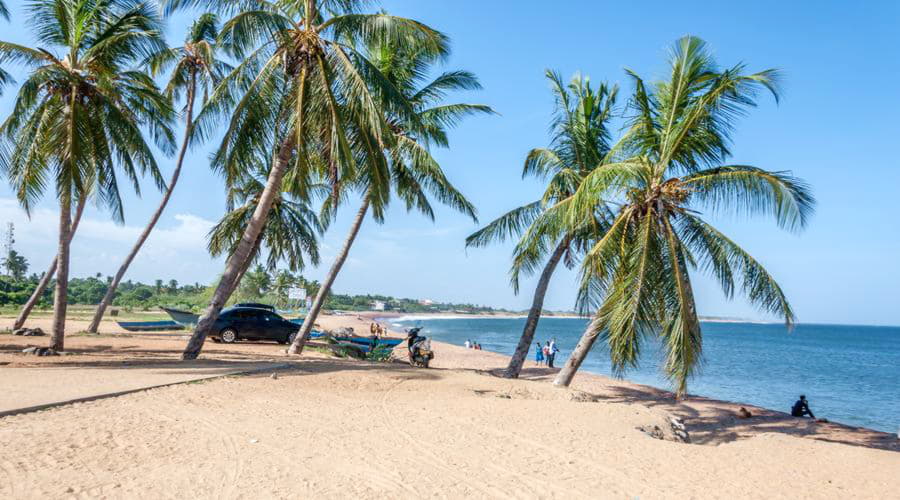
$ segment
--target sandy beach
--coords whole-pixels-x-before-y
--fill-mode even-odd
[[[409,368],[400,349],[395,363],[372,363],[339,359],[308,350],[300,358],[284,356],[283,346],[263,343],[207,344],[201,359],[187,364],[177,361],[185,333],[123,335],[111,321],[103,325],[101,336],[74,335],[66,340],[70,355],[51,358],[28,357],[19,352],[27,345],[45,345],[47,339],[0,335],[0,373],[6,386],[19,388],[0,397],[0,405],[12,406],[27,393],[30,402],[110,390],[111,377],[121,386],[155,385],[166,378],[191,377],[194,381],[0,418],[0,498],[162,498],[191,496],[201,498],[319,497],[334,498],[505,497],[526,498],[681,498],[689,497],[792,498],[888,498],[900,492],[900,447],[894,435],[829,423],[817,423],[750,406],[697,398],[677,402],[665,391],[582,373],[570,391],[550,385],[551,370],[528,367],[520,380],[504,380],[492,374],[506,364],[506,356],[435,342],[436,359],[431,370]],[[690,435],[691,444],[651,437],[637,428],[659,427],[671,439],[670,417],[682,419]],[[345,326],[368,332],[369,315],[322,316],[318,324],[327,329]],[[254,374],[223,376],[244,368],[265,369]],[[736,418],[739,406],[750,408],[753,418]],[[0,329],[9,327],[12,318],[1,318]],[[69,326],[73,334],[83,327],[72,321]],[[31,326],[47,326],[39,318]]]

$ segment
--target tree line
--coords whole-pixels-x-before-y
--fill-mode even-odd
[[[0,42],[0,67],[16,64],[27,69],[10,114],[0,126],[0,165],[25,211],[51,189],[60,204],[58,252],[19,315],[23,321],[54,275],[52,347],[62,350],[68,297],[70,245],[87,202],[107,208],[114,220],[122,221],[121,185],[140,190],[143,178],[163,193],[158,207],[107,287],[88,330],[95,332],[130,266],[173,195],[187,150],[208,142],[216,144],[208,167],[226,182],[226,212],[209,235],[209,252],[227,259],[181,358],[195,359],[220,312],[260,266],[272,272],[281,264],[293,272],[320,261],[319,240],[341,210],[355,202],[349,233],[313,297],[308,317],[287,352],[299,355],[365,220],[383,223],[391,201],[434,219],[433,202],[443,203],[478,222],[476,209],[450,180],[431,152],[449,146],[448,131],[469,116],[494,114],[487,105],[447,102],[452,93],[481,89],[475,74],[441,67],[450,54],[450,37],[425,23],[384,12],[367,13],[368,1],[348,0],[32,0],[25,9],[37,46]],[[558,264],[579,269],[577,309],[593,319],[555,383],[566,386],[598,338],[607,344],[617,374],[636,364],[644,342],[659,338],[667,354],[664,370],[680,395],[702,359],[702,337],[690,275],[703,272],[715,277],[728,297],[738,291],[765,312],[782,316],[789,326],[795,317],[781,288],[759,263],[704,218],[720,212],[772,216],[780,227],[796,231],[806,227],[815,202],[806,185],[786,171],[771,171],[730,161],[732,135],[739,119],[757,104],[760,91],[780,98],[778,70],[749,71],[743,63],[720,68],[703,40],[688,35],[672,45],[666,78],[652,83],[627,69],[628,97],[619,100],[620,86],[577,76],[568,83],[551,70],[547,74],[556,107],[549,146],[527,153],[522,175],[538,177],[548,184],[543,196],[496,219],[468,238],[466,245],[481,246],[505,239],[516,240],[509,280],[517,292],[521,276],[540,273],[529,316],[506,376],[517,377],[540,318],[544,296]],[[168,47],[161,34],[166,18],[177,11],[197,15],[179,47]],[[174,161],[171,177],[164,180],[152,146]]]

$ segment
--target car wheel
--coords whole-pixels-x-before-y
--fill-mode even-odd
[[[220,337],[223,343],[234,343],[237,339],[237,332],[231,328],[227,328],[220,333]]]

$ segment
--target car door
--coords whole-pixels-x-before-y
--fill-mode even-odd
[[[261,316],[261,323],[265,331],[263,338],[279,341],[285,338],[286,334],[280,317],[276,314],[271,312],[265,311]]]

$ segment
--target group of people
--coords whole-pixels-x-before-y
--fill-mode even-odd
[[[540,342],[536,342],[536,346],[535,361],[538,366],[543,366],[545,365],[550,368],[554,368],[555,357],[559,350],[556,343],[555,338],[554,338],[546,342],[543,347]]]
[[[464,345],[467,349],[482,350],[482,347],[480,343],[467,339],[464,344]]]

